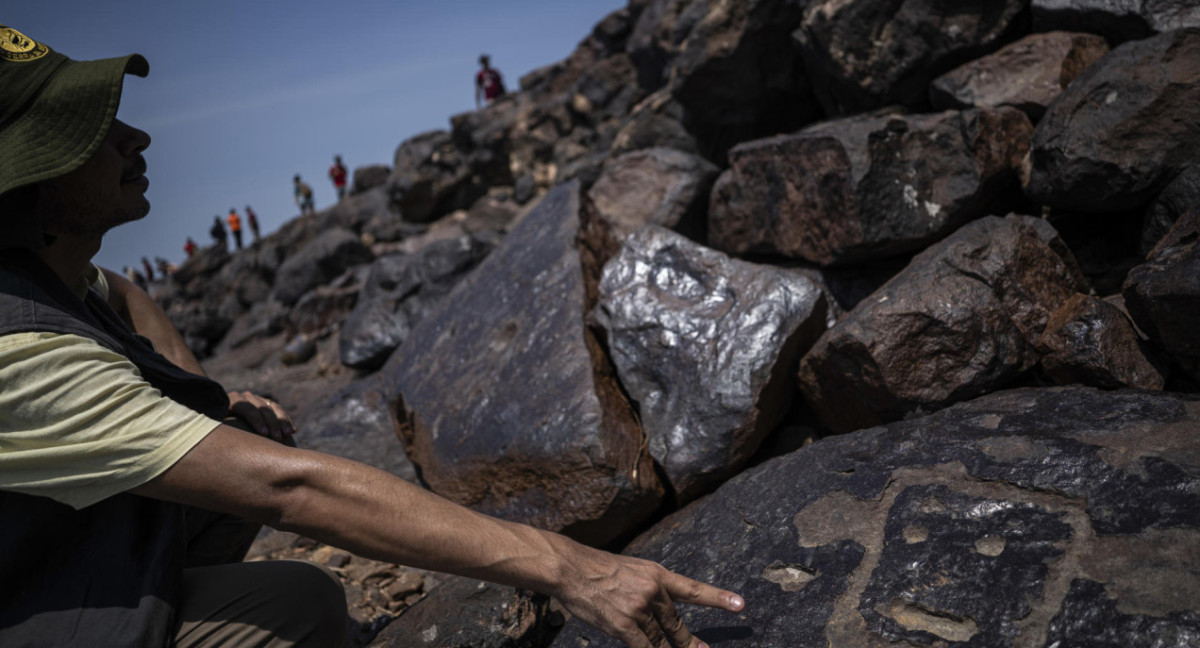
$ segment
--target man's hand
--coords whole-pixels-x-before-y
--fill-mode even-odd
[[[259,435],[281,442],[288,440],[295,434],[295,426],[287,413],[278,403],[246,391],[241,392],[229,391],[228,395],[230,402],[229,414],[244,421]]]
[[[705,644],[691,634],[675,608],[675,601],[703,605],[739,613],[745,606],[740,596],[671,572],[656,563],[625,556],[614,555],[570,542],[574,546],[559,548],[575,554],[570,562],[572,571],[564,580],[564,588],[556,595],[572,614],[594,627],[625,642],[631,648],[708,648]]]

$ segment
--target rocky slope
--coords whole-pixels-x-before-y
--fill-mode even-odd
[[[359,169],[351,196],[324,212],[297,218],[250,250],[204,250],[155,293],[211,373],[230,387],[266,392],[295,413],[304,445],[372,463],[473,507],[649,557],[747,595],[749,610],[739,618],[688,609],[687,618],[705,641],[725,646],[945,646],[1192,645],[1200,631],[1200,484],[1200,345],[1200,13],[1187,2],[854,0],[635,0],[602,20],[567,59],[525,75],[519,92],[399,144],[391,168]],[[314,556],[343,574],[360,627],[353,641],[383,646],[612,646],[537,596],[370,562],[293,537],[265,534],[257,556]]]

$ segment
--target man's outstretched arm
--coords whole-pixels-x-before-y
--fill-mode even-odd
[[[136,494],[238,515],[282,530],[293,531],[373,559],[442,571],[525,588],[557,597],[575,616],[636,648],[668,648],[668,639],[679,648],[695,648],[705,645],[691,635],[677,613],[673,600],[738,611],[744,606],[739,596],[673,573],[652,562],[611,554],[581,545],[563,536],[486,516],[453,503],[383,471],[342,458],[291,448],[221,425],[160,476],[132,491]]]

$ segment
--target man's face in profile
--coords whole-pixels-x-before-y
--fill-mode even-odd
[[[141,153],[150,143],[149,134],[115,119],[99,149],[84,164],[67,174],[42,182],[39,191],[39,210],[47,234],[97,238],[118,225],[142,218],[149,212],[149,203],[144,195],[149,183],[145,175],[146,163]]]

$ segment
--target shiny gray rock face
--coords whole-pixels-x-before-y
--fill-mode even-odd
[[[798,358],[825,328],[826,300],[818,286],[804,275],[792,271],[738,261],[694,243],[664,228],[648,226],[629,237],[618,255],[606,264],[600,286],[600,300],[592,316],[607,334],[610,353],[624,388],[637,404],[651,453],[683,500],[732,475],[746,461],[789,406],[794,390],[793,373]]]

